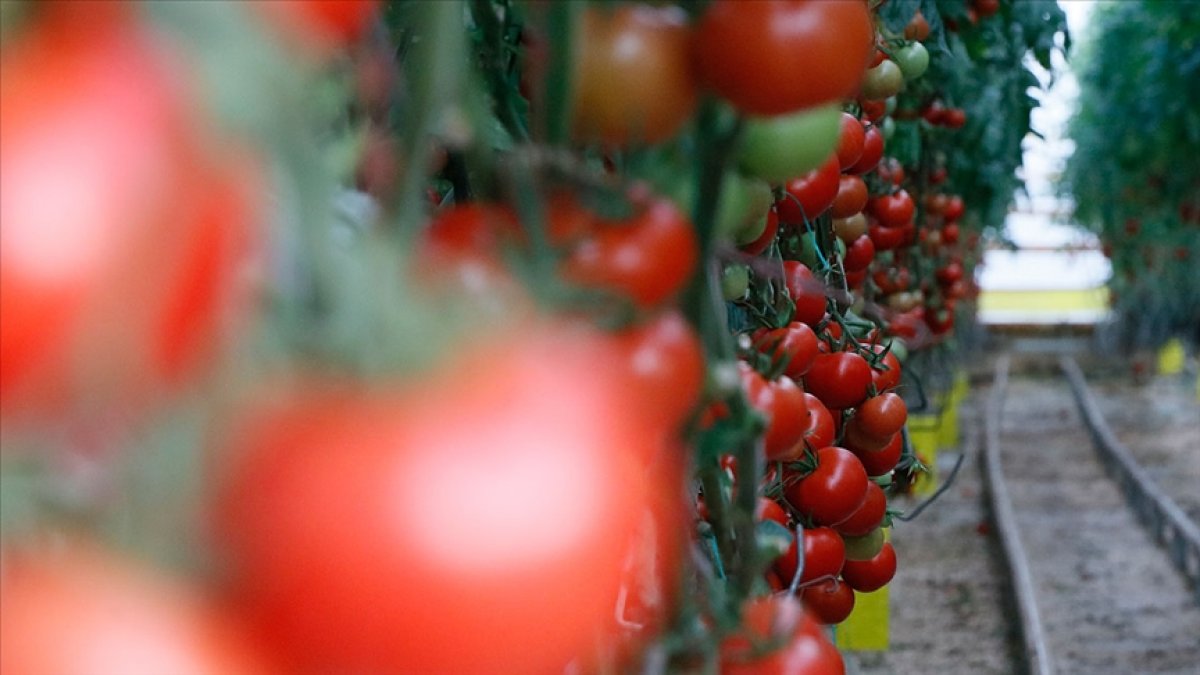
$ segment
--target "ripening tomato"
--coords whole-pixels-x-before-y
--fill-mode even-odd
[[[301,41],[306,48],[321,53],[327,52],[336,47],[344,47],[359,41],[380,5],[379,0],[252,0],[255,9],[281,28]]]
[[[854,165],[862,155],[865,138],[865,131],[860,121],[852,115],[843,112],[840,123],[840,132],[836,152],[841,170],[845,170]]]
[[[902,189],[893,193],[876,197],[870,200],[870,209],[883,227],[901,227],[911,220],[915,211],[915,203],[907,191]]]
[[[894,576],[897,568],[897,560],[893,545],[889,542],[885,542],[877,555],[867,560],[859,561],[847,560],[842,571],[842,576],[845,583],[853,589],[860,592],[869,592],[877,590],[888,584]]]
[[[904,76],[899,66],[893,60],[885,59],[878,65],[867,70],[862,83],[861,90],[862,97],[869,100],[880,100],[890,98],[900,92],[904,85]]]
[[[244,271],[254,263],[255,174],[250,163],[202,150],[207,141],[189,109],[185,73],[172,69],[173,60],[136,20],[131,7],[114,3],[48,3],[28,29],[6,42],[0,61],[0,164],[0,303],[0,399],[6,416],[57,414],[79,407],[102,407],[110,413],[128,404],[137,405],[195,375],[247,308],[250,288]]]
[[[812,272],[805,264],[795,261],[783,261],[784,280],[790,296],[795,305],[794,320],[807,324],[811,327],[817,325],[825,316],[826,305],[825,286]]]
[[[772,208],[767,212],[765,226],[761,235],[752,242],[741,247],[741,250],[752,255],[757,255],[762,253],[768,249],[775,239],[778,232],[779,221],[777,212],[775,208]]]
[[[590,6],[584,10],[573,87],[573,135],[579,139],[617,145],[657,143],[674,136],[695,109],[698,92],[689,52],[691,34],[684,12],[676,7],[653,7],[629,3],[608,10]]]
[[[854,175],[845,174],[840,176],[837,193],[832,205],[832,217],[836,219],[848,218],[863,211],[868,202],[868,189],[862,178]]]
[[[155,571],[75,542],[66,551],[7,551],[0,586],[3,602],[0,607],[0,672],[39,675],[85,675],[102,672],[129,675],[160,675],[168,673],[203,675],[258,675],[277,671],[242,641],[235,623],[207,603],[195,590],[159,576]]]
[[[664,198],[653,201],[628,221],[599,229],[575,249],[565,263],[564,274],[568,280],[590,287],[596,287],[628,295],[638,306],[647,307],[657,305],[679,291],[689,278],[698,258],[698,245],[690,222],[673,203]]]
[[[920,10],[918,9],[906,26],[904,32],[904,38],[910,40],[923,41],[927,39],[929,35],[930,29],[928,22]]]
[[[720,672],[724,675],[844,675],[845,669],[841,655],[828,639],[820,625],[806,613],[798,600],[786,594],[752,599],[745,606],[742,618],[742,634],[731,636],[722,641],[720,649]],[[779,644],[779,648],[764,652],[755,647],[763,644]]]
[[[705,83],[743,112],[752,115],[779,115],[848,98],[858,87],[874,48],[874,29],[865,3],[858,0],[795,0],[784,2],[741,2],[737,0],[717,0],[708,5],[697,26],[695,57],[699,74]]]
[[[835,218],[832,222],[832,226],[835,234],[844,244],[851,244],[861,236],[868,233],[868,222],[866,216],[860,212],[853,215],[847,218]]]
[[[231,599],[241,607],[258,636],[288,660],[288,672],[555,672],[588,648],[613,615],[632,534],[656,498],[644,466],[661,448],[661,429],[648,429],[627,394],[625,377],[608,366],[617,358],[609,339],[581,329],[526,325],[521,332],[488,331],[487,343],[457,349],[454,359],[400,388],[338,389],[322,385],[297,387],[248,410],[229,436],[214,512],[215,550],[226,557]],[[681,473],[664,479],[662,484],[682,484]]]
[[[761,329],[753,333],[753,346],[759,352],[772,354],[775,361],[786,359],[787,363],[784,373],[789,377],[797,380],[807,373],[818,353],[818,341],[815,333],[809,325],[798,321],[794,321],[787,326],[771,330]]]
[[[783,223],[801,225],[807,221],[812,222],[822,213],[833,205],[838,196],[841,184],[837,156],[832,154],[819,167],[799,177],[789,180],[785,185],[785,194],[776,204],[776,209]]]
[[[805,388],[824,402],[827,407],[838,410],[857,406],[867,398],[867,390],[871,383],[871,368],[865,359],[856,353],[845,351],[819,355],[805,378]]]
[[[836,438],[836,425],[832,414],[818,398],[806,392],[805,397],[806,404],[809,415],[804,437],[804,441],[808,449],[814,450],[831,445]]]
[[[802,602],[821,623],[828,625],[838,624],[845,620],[852,612],[855,602],[854,592],[850,586],[839,579],[820,582],[804,589],[800,596]]]
[[[884,492],[875,482],[869,481],[867,485],[867,496],[862,506],[847,519],[834,528],[839,534],[850,536],[863,536],[878,528],[881,524],[886,514],[887,502]]]
[[[872,125],[866,128],[864,139],[863,153],[857,162],[846,171],[848,173],[859,175],[867,173],[874,169],[882,158],[884,150],[884,138],[878,126]]]
[[[823,577],[835,577],[840,574],[845,560],[845,550],[842,538],[835,530],[828,527],[813,527],[804,530],[804,568],[801,574],[800,583],[804,584]],[[775,570],[784,584],[790,587],[798,566],[797,548],[794,539],[792,545],[787,552],[775,562]]]
[[[829,445],[816,451],[817,466],[814,470],[788,486],[785,491],[788,502],[800,513],[821,525],[836,525],[851,516],[863,503],[866,498],[868,477],[860,461],[847,449]]]

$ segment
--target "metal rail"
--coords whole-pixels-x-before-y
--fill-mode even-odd
[[[1164,493],[1146,474],[1126,446],[1121,443],[1109,427],[1091,395],[1082,372],[1075,360],[1064,356],[1059,363],[1068,380],[1082,417],[1092,437],[1094,445],[1107,471],[1120,486],[1132,508],[1152,534],[1166,549],[1173,563],[1192,584],[1196,600],[1200,603],[1200,529],[1171,498]]]
[[[1026,553],[1019,537],[1019,531],[1000,461],[1000,427],[1008,378],[1009,358],[1006,354],[997,361],[992,390],[988,399],[985,413],[984,448],[985,487],[990,501],[992,516],[999,536],[1003,554],[1011,574],[1015,600],[1020,621],[1020,629],[1026,670],[1033,675],[1052,675],[1054,670],[1037,606],[1035,591]]]

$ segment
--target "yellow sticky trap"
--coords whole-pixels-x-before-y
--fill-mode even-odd
[[[936,462],[941,426],[939,416],[931,414],[909,415],[908,422],[909,437],[914,450],[918,457],[929,469],[929,473],[918,475],[914,483],[914,494],[923,495],[931,494],[936,488],[937,483]]]
[[[956,372],[950,394],[950,405],[955,406],[965,400],[969,392],[969,387],[968,376],[965,370],[960,369]]]
[[[889,648],[890,626],[890,606],[889,585],[875,591],[867,593],[855,592],[855,606],[845,621],[837,626],[835,638],[836,645],[839,649],[857,651],[885,651]],[[890,540],[890,530],[884,529],[885,538]]]
[[[951,397],[950,401],[942,412],[937,444],[939,450],[951,448],[955,447],[958,443],[959,427],[958,403]]]
[[[1161,375],[1169,376],[1180,374],[1184,368],[1186,356],[1183,344],[1178,338],[1173,338],[1165,344],[1159,349],[1157,357],[1157,372]]]

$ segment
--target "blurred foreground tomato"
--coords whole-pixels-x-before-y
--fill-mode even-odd
[[[217,611],[187,589],[132,564],[95,551],[76,549],[44,553],[7,552],[0,583],[3,602],[0,607],[0,672],[25,675],[97,675],[103,672],[126,675],[253,675],[276,672],[238,640],[238,631]]]
[[[618,354],[611,340],[591,331],[527,325],[519,335],[490,331],[488,344],[459,350],[448,364],[397,391],[338,391],[310,387],[295,391],[265,409],[251,411],[228,447],[231,470],[220,491],[215,520],[216,540],[228,557],[232,596],[266,640],[300,672],[553,673],[589,650],[615,614],[623,567],[646,511],[656,505],[645,466],[666,434],[645,428],[625,392],[626,380],[610,366]],[[656,475],[656,484],[683,484],[681,469],[670,480]]]
[[[0,60],[0,233],[0,394],[6,417],[36,409],[58,411],[83,400],[110,407],[179,382],[207,357],[238,306],[238,272],[249,256],[253,174],[200,152],[204,132],[188,115],[182,75],[139,25],[130,8],[114,3],[48,4],[37,21],[7,44]]]
[[[721,645],[721,674],[726,675],[841,675],[845,672],[842,657],[813,618],[806,614],[799,601],[787,594],[752,600],[748,603],[742,620],[748,635],[739,635],[728,638]]]
[[[289,36],[314,53],[323,54],[358,41],[366,31],[370,20],[380,6],[379,0],[254,0],[255,9]]]

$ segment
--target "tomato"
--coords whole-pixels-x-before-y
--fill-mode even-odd
[[[935,277],[939,284],[943,286],[947,286],[963,278],[964,272],[962,265],[956,261],[952,261],[935,271]]]
[[[744,113],[751,115],[780,115],[847,98],[857,89],[874,47],[874,29],[865,3],[854,0],[845,1],[811,0],[745,3],[738,0],[717,0],[708,6],[698,22],[694,53],[698,73],[706,84]]]
[[[867,497],[862,506],[857,510],[845,521],[839,524],[834,528],[839,534],[851,536],[861,536],[866,535],[880,526],[886,514],[887,500],[882,488],[873,481],[869,481],[867,487]]]
[[[877,450],[850,448],[862,463],[868,475],[873,477],[884,475],[893,470],[901,457],[903,446],[903,438],[901,433],[895,433],[881,449]]]
[[[931,184],[936,185],[944,183],[948,177],[948,170],[944,167],[938,167],[932,171],[929,179]]]
[[[751,405],[766,418],[767,426],[764,436],[765,453],[768,461],[790,461],[796,459],[803,450],[802,440],[807,419],[807,411],[802,389],[786,375],[769,382],[750,368],[742,368],[743,385]]]
[[[878,554],[885,542],[885,538],[881,528],[875,528],[865,535],[859,536],[843,536],[846,552],[847,561],[854,560],[868,560]]]
[[[67,551],[39,552],[6,550],[4,573],[0,579],[3,601],[0,610],[0,673],[79,675],[102,672],[142,675],[185,673],[200,675],[254,675],[277,671],[243,642],[233,621],[206,603],[196,591],[131,562],[75,543]]]
[[[861,107],[863,120],[873,124],[877,124],[888,114],[886,101],[876,101],[863,99],[859,99],[858,102]]]
[[[817,279],[810,269],[802,263],[794,261],[783,261],[784,280],[790,296],[795,304],[794,320],[813,326],[817,325],[825,316],[826,304],[825,287],[823,283]]]
[[[616,337],[618,348],[624,357],[620,362],[626,367],[630,394],[638,400],[636,407],[651,419],[667,420],[670,427],[678,424],[697,402],[704,382],[704,359],[703,348],[696,333],[678,311],[670,310],[649,321],[624,332]]]
[[[643,5],[621,5],[609,10],[589,6],[583,13],[572,91],[572,132],[577,139],[618,145],[657,143],[672,137],[691,116],[697,102],[698,88],[689,54],[691,34],[683,11],[676,7],[651,7]]]
[[[955,129],[963,127],[967,120],[965,111],[960,108],[947,109],[943,114],[942,119],[942,124],[947,127]]]
[[[776,208],[772,208],[766,213],[765,226],[761,235],[752,242],[741,247],[743,251],[752,255],[757,255],[762,253],[767,250],[775,239],[778,232],[778,228],[779,222]]]
[[[915,203],[906,190],[901,189],[893,193],[873,198],[869,201],[871,210],[882,226],[894,228],[901,227],[911,220],[915,211]]]
[[[804,441],[808,448],[814,450],[830,445],[835,441],[836,429],[832,414],[818,398],[806,392],[805,399],[809,415],[804,437]]]
[[[838,579],[824,581],[804,589],[800,597],[802,602],[821,623],[828,625],[838,624],[845,620],[852,612],[855,602],[854,592],[849,585]]]
[[[866,207],[868,199],[868,193],[866,184],[860,177],[848,174],[840,176],[837,194],[832,204],[832,217],[836,219],[847,218],[859,213]]]
[[[875,245],[867,234],[863,234],[847,247],[847,251],[843,258],[843,265],[848,275],[860,272],[864,273],[875,257]]]
[[[906,81],[919,78],[927,71],[930,58],[927,49],[919,42],[912,42],[898,49],[895,53],[895,59]]]
[[[866,217],[861,212],[852,215],[847,218],[835,218],[832,222],[832,227],[836,236],[844,243],[851,244],[861,236],[868,233],[868,225]]]
[[[960,233],[960,226],[955,222],[951,222],[943,226],[941,233],[943,242],[948,245],[954,245],[959,241]]]
[[[882,134],[877,126],[871,125],[865,130],[863,155],[851,168],[847,169],[847,173],[859,175],[867,173],[874,169],[882,158],[884,150],[884,140]]]
[[[885,542],[877,555],[865,561],[847,560],[841,576],[847,585],[859,592],[869,592],[877,590],[889,583],[894,576],[897,568],[897,561],[894,549],[890,542]]]
[[[580,244],[566,261],[564,273],[567,279],[585,286],[601,288],[625,294],[641,307],[655,306],[676,293],[689,279],[698,258],[698,245],[690,223],[678,208],[668,200],[658,198],[626,222],[601,229]]]
[[[838,104],[832,104],[782,116],[766,118],[751,118],[745,123],[738,163],[746,173],[776,183],[801,175],[818,167],[835,151],[838,142],[841,114]]]
[[[785,327],[769,330],[761,329],[753,334],[753,347],[761,352],[773,354],[776,361],[786,359],[787,365],[784,372],[788,377],[798,380],[809,370],[818,352],[818,343],[816,335],[809,325],[795,321]]]
[[[721,287],[723,299],[727,301],[735,301],[745,298],[749,289],[750,270],[748,266],[740,264],[727,264],[722,271]]]
[[[456,205],[441,211],[432,219],[420,242],[422,254],[437,257],[476,257],[490,259],[498,259],[504,245],[514,243],[520,237],[520,227],[512,210],[503,206],[480,202],[472,202]]]
[[[890,59],[886,59],[878,65],[867,70],[861,86],[861,95],[868,100],[880,100],[890,98],[900,92],[904,85],[904,77],[898,65]]]
[[[898,187],[905,181],[905,172],[901,163],[896,158],[883,158],[877,168],[877,175],[884,181],[889,182]]]
[[[841,170],[846,169],[853,165],[861,156],[865,137],[865,130],[857,118],[852,115],[843,112],[841,117],[839,138],[836,152]]]
[[[876,221],[871,221],[868,229],[868,233],[877,250],[892,250],[900,247],[904,245],[906,235],[904,229],[899,227],[884,227]]]
[[[820,167],[785,183],[785,194],[776,205],[776,209],[783,222],[795,225],[802,225],[806,220],[812,222],[822,213],[835,203],[840,189],[840,175],[836,155],[830,155]]]
[[[961,218],[965,210],[965,204],[961,197],[954,195],[949,198],[942,214],[946,221],[955,221]]]
[[[381,3],[376,0],[256,0],[252,3],[264,16],[303,43],[305,47],[320,53],[328,52],[337,47],[344,47],[359,41]]]
[[[818,397],[830,409],[841,409],[855,407],[867,398],[867,389],[871,382],[871,369],[864,357],[852,352],[837,352],[818,356],[805,379],[806,390]]]
[[[817,468],[787,487],[785,492],[788,502],[799,512],[820,525],[835,525],[849,517],[861,506],[865,499],[868,479],[861,463],[848,449],[833,446],[827,446],[816,451]]]
[[[647,428],[627,394],[628,381],[609,366],[617,357],[609,339],[587,331],[525,324],[520,332],[489,331],[487,342],[455,350],[454,360],[399,388],[380,384],[368,391],[311,383],[288,390],[246,410],[224,447],[228,457],[213,510],[216,551],[225,556],[231,595],[253,624],[256,634],[289,659],[287,672],[543,672],[558,670],[592,644],[598,630],[614,616],[622,569],[639,522],[658,499],[649,484],[683,484],[682,472],[669,477],[646,471],[647,458],[662,455],[661,429]]]
[[[752,599],[745,605],[741,624],[743,633],[731,636],[722,641],[720,648],[720,672],[725,675],[844,675],[845,669],[841,655],[825,635],[820,625],[804,611],[799,601],[790,596],[777,595]],[[763,653],[755,645],[782,644],[779,648]]]
[[[785,527],[790,527],[788,515],[782,506],[772,499],[760,497],[757,503],[755,515],[756,520],[760,521],[771,520]]]
[[[919,8],[906,26],[904,32],[904,39],[923,41],[927,39],[929,35],[930,29],[929,25]]]
[[[900,362],[894,350],[888,350],[884,355],[878,365],[873,367],[872,378],[876,391],[882,393],[899,386],[902,373]],[[878,353],[883,353],[885,345],[873,345],[873,349]]]
[[[888,439],[905,425],[907,417],[907,407],[901,397],[894,393],[888,392],[869,398],[858,407],[852,422],[865,433],[876,438]]]
[[[980,18],[986,18],[992,16],[998,12],[1000,5],[1000,0],[972,0],[970,4]]]
[[[840,574],[845,558],[845,550],[842,538],[835,530],[828,527],[816,527],[804,529],[804,568],[800,580],[801,585],[824,577],[835,577]],[[797,549],[794,539],[792,545],[787,552],[775,562],[775,570],[785,585],[790,587],[798,566]]]
[[[186,92],[178,85],[187,75],[168,66],[176,61],[136,23],[132,8],[113,3],[59,3],[47,5],[29,29],[6,42],[0,61],[0,244],[0,396],[5,417],[59,415],[67,410],[102,406],[108,415],[129,406],[139,407],[199,374],[246,311],[252,290],[243,273],[260,260],[255,247],[256,175],[249,160],[207,151]]]

